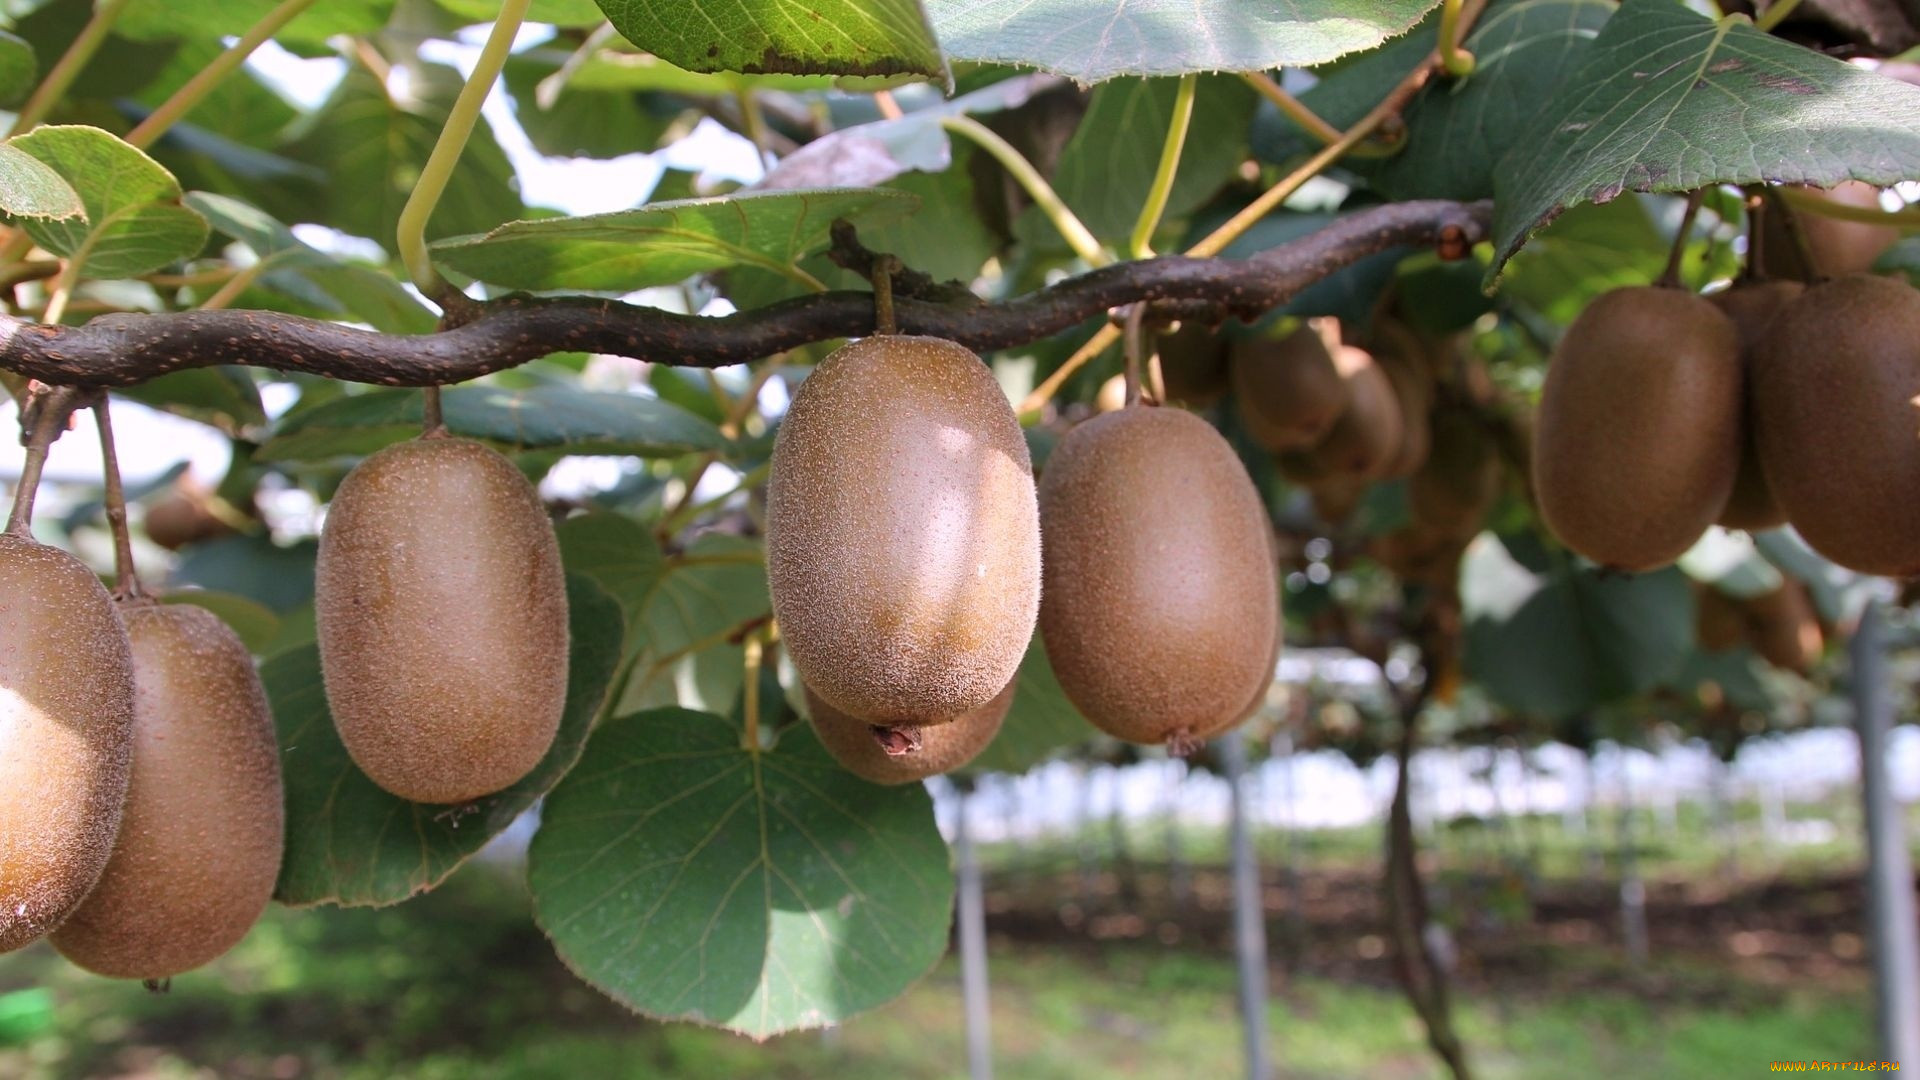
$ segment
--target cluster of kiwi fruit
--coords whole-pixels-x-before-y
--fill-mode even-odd
[[[201,607],[161,603],[132,585],[111,595],[91,570],[69,554],[35,542],[24,523],[0,541],[0,683],[8,693],[0,719],[0,953],[44,937],[81,968],[114,977],[162,980],[206,964],[238,943],[271,898],[283,851],[282,781],[271,715],[252,657],[229,626]]]
[[[1813,284],[1748,278],[1710,296],[1658,285],[1616,289],[1593,300],[1568,329],[1555,350],[1543,389],[1533,451],[1534,479],[1543,520],[1567,546],[1606,568],[1635,573],[1668,565],[1685,553],[1712,524],[1753,531],[1791,523],[1811,547],[1835,563],[1862,573],[1907,577],[1920,573],[1920,510],[1910,498],[1920,474],[1920,293],[1898,278],[1846,271]],[[1869,266],[1888,237],[1822,229],[1814,215],[1800,215],[1808,234],[1818,273]],[[1874,250],[1836,247],[1850,235]]]
[[[1274,459],[1281,474],[1307,491],[1317,516],[1331,526],[1342,525],[1374,485],[1403,481],[1408,511],[1406,523],[1369,541],[1369,553],[1404,581],[1452,591],[1459,557],[1501,494],[1504,475],[1500,442],[1507,421],[1492,386],[1452,339],[1421,335],[1384,308],[1376,314],[1364,339],[1332,317],[1280,321],[1270,328],[1234,338],[1192,323],[1161,339],[1159,358],[1163,393],[1172,401],[1203,408],[1227,398],[1243,432]]]
[[[1003,392],[980,358],[957,343],[884,333],[851,343],[823,360],[800,386],[777,434],[769,482],[767,561],[774,612],[822,744],[851,771],[879,783],[905,783],[961,767],[990,743],[1010,710],[1020,665],[1038,625],[1057,679],[1075,706],[1095,725],[1121,739],[1185,750],[1249,715],[1271,681],[1281,635],[1271,530],[1256,490],[1227,442],[1205,421],[1181,410],[1137,404],[1078,424],[1055,447],[1037,485],[1025,436]]]

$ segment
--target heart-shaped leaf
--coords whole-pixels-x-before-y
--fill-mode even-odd
[[[600,727],[575,771],[547,798],[528,861],[537,920],[569,968],[614,998],[646,1015],[711,1023],[761,1039],[786,1031],[837,1023],[899,995],[934,964],[947,948],[954,883],[928,794],[922,786],[878,787],[841,769],[803,725],[788,729],[772,751],[744,750],[737,726],[715,715],[670,708],[623,717]]]
[[[685,0],[667,6],[643,0],[597,0],[610,22],[633,44],[691,72],[715,72],[821,74],[845,76],[920,76],[943,81],[947,78],[944,61],[919,0],[812,0],[803,6],[776,0]]]
[[[80,262],[83,276],[98,279],[130,277],[155,270],[200,252],[210,232],[208,222],[198,213],[180,204],[182,191],[175,177],[143,152],[99,127],[77,126],[44,126],[10,140],[10,145],[33,156],[63,178],[79,196],[84,209],[83,217],[49,220],[27,217],[21,224],[34,240],[49,251]]]

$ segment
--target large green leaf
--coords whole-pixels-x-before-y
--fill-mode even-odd
[[[1062,152],[1052,181],[1057,191],[1095,235],[1114,243],[1128,237],[1150,190],[1159,161],[1158,141],[1169,127],[1178,86],[1177,79],[1145,79],[1106,83],[1094,89],[1087,112]],[[1248,125],[1258,99],[1254,92],[1236,77],[1204,76],[1196,84],[1193,116],[1164,214],[1173,219],[1184,216],[1216,193],[1232,176],[1246,155]]]
[[[1287,4],[1249,3],[1244,0],[1028,0],[926,0],[942,45],[951,58],[1038,67],[1090,83],[1125,75],[1168,75],[1194,72],[1245,71],[1320,64],[1346,54],[1369,49],[1408,31],[1438,0],[1293,0]]]
[[[558,736],[548,753],[529,775],[508,789],[457,807],[409,803],[379,788],[355,767],[338,738],[327,708],[317,647],[309,645],[275,655],[261,669],[278,730],[286,786],[287,846],[275,896],[289,905],[383,906],[433,888],[537,801],[579,758],[619,661],[620,619],[617,605],[598,588],[576,575],[568,576],[570,646],[567,700]]]
[[[178,38],[206,38],[216,40],[238,36],[280,5],[282,0],[129,0],[115,24],[116,31],[136,40],[162,40]],[[384,26],[394,7],[394,0],[329,0],[313,4],[275,35],[285,41],[321,44],[334,35],[366,35]]]
[[[70,219],[82,217],[86,211],[79,195],[61,174],[33,155],[8,142],[0,144],[0,211],[17,218]]]
[[[532,0],[526,15],[527,21],[566,27],[594,26],[605,18],[594,0]],[[437,0],[440,6],[461,17],[476,22],[490,22],[497,18],[500,8],[499,0]]]
[[[1444,198],[1470,200],[1493,196],[1495,167],[1569,72],[1576,69],[1615,6],[1606,0],[1513,0],[1490,5],[1465,43],[1478,62],[1470,78],[1433,80],[1403,113],[1408,136],[1400,151],[1371,168],[1360,162],[1375,187],[1392,199]]]
[[[214,425],[230,435],[239,435],[244,429],[266,423],[266,418],[257,383],[244,367],[220,366],[172,372],[118,391],[122,395],[147,405]]]
[[[399,213],[414,187],[464,80],[455,69],[439,64],[410,64],[404,96],[390,94],[388,87],[359,64],[350,65],[347,74],[321,109],[308,121],[303,135],[285,151],[295,158],[325,170],[329,179],[312,192],[314,220],[392,247]],[[514,188],[514,171],[487,124],[476,126],[427,227],[430,238],[478,232],[524,216],[524,206]]]
[[[967,768],[973,772],[1023,773],[1061,750],[1085,742],[1099,733],[1070,703],[1050,667],[1039,634],[1034,635],[1016,676],[1018,683],[1012,705],[998,735]]]
[[[577,72],[563,66],[571,60],[568,54],[544,49],[535,55],[519,54],[509,59],[503,73],[503,84],[515,103],[515,117],[536,149],[547,156],[609,158],[654,150],[681,110],[683,104],[625,89],[594,89],[583,86]]]
[[[56,254],[81,261],[84,276],[95,279],[129,277],[152,271],[197,253],[204,246],[210,231],[206,219],[180,203],[182,190],[173,176],[143,152],[101,128],[77,126],[43,126],[11,140],[10,145],[31,155],[60,175],[82,199],[84,217],[52,220],[26,218],[21,224],[37,243]]]
[[[31,44],[16,35],[0,31],[0,106],[13,106],[23,100],[36,84],[38,75],[38,63]]]
[[[566,385],[549,385],[517,390],[467,384],[442,390],[443,419],[450,433],[486,441],[508,452],[542,450],[581,454],[629,454],[659,457],[724,449],[726,440],[713,425],[659,399],[629,394],[585,391]],[[345,397],[286,418],[256,456],[261,461],[315,460],[365,454],[419,433],[423,422],[422,396],[418,391],[381,389]]]
[[[1561,325],[1569,324],[1592,299],[1615,288],[1651,283],[1664,269],[1668,246],[1639,196],[1604,203],[1575,206],[1546,227],[1510,262],[1502,287],[1504,294],[1533,307]]]
[[[1883,185],[1920,176],[1920,89],[1760,32],[1744,19],[1709,20],[1670,0],[1625,0],[1588,51],[1588,59],[1535,114],[1496,169],[1495,259],[1489,280],[1534,231],[1561,211],[1582,201],[1608,202],[1626,191],[1684,191],[1719,183],[1809,183],[1827,187],[1851,178]]]
[[[785,73],[854,76],[923,76],[944,81],[948,73],[919,0],[813,0],[804,6],[775,0],[687,0],[665,5],[648,0],[598,0],[609,21],[633,44],[687,70],[700,72]]]
[[[1499,702],[1511,709],[1558,719],[1653,688],[1673,676],[1690,651],[1694,629],[1693,595],[1684,574],[1672,568],[1641,575],[1620,575],[1576,564],[1568,554],[1530,552],[1527,557],[1539,570],[1523,564],[1495,534],[1485,533],[1470,545],[1461,568],[1461,599],[1465,624],[1465,670]]]
[[[921,786],[879,787],[845,772],[803,726],[790,728],[772,751],[743,750],[738,726],[710,714],[665,708],[612,721],[596,732],[578,768],[547,798],[528,862],[537,921],[571,969],[619,1001],[651,1017],[700,1020],[762,1039],[784,1031],[835,1024],[899,995],[939,959],[947,945],[954,883],[927,792]]]
[[[484,235],[460,237],[433,245],[437,264],[495,285],[538,290],[577,289],[623,292],[676,283],[696,274],[745,265],[783,274],[799,259],[826,246],[834,219],[886,218],[911,211],[915,200],[904,194],[882,190],[817,190],[746,193],[723,197],[662,202],[632,210],[584,217],[511,222]]]
[[[222,537],[191,545],[182,551],[171,578],[174,585],[192,585],[246,597],[282,615],[308,604],[313,599],[317,545],[311,538],[284,547],[263,536],[245,534]]]
[[[268,288],[288,288],[291,278],[300,282],[299,299],[317,299],[334,307],[339,314],[361,320],[382,331],[392,333],[427,333],[434,328],[436,317],[391,275],[349,262],[304,243],[288,227],[259,208],[237,198],[203,192],[189,192],[182,201],[208,219],[215,230],[246,245],[264,265],[259,281]]]

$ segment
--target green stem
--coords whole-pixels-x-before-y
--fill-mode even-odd
[[[1198,77],[1190,72],[1180,78],[1172,113],[1155,176],[1130,239],[1130,250],[1134,259],[1149,258],[1153,253],[1150,246],[1151,238],[1164,213],[1177,172],[1179,162],[1190,126]]]
[[[769,148],[768,131],[764,113],[757,98],[749,86],[743,85],[736,90],[736,102],[741,111],[745,133],[754,146],[762,168],[770,171],[776,163],[776,158]]]
[[[250,28],[230,47],[175,92],[124,137],[129,144],[143,148],[150,145],[197,105],[256,50],[287,24],[313,4],[315,0],[284,0]]]
[[[41,322],[50,325],[58,325],[64,317],[73,292],[78,283],[78,270],[82,263],[78,256],[64,262],[60,272],[54,279],[48,291],[48,301],[41,315]]]
[[[101,0],[90,19],[18,113],[9,137],[20,134],[39,124],[64,95],[104,42],[129,0]]]
[[[94,405],[94,409],[103,456],[104,510],[114,544],[116,579],[115,596],[123,601],[142,597],[144,593],[134,561],[128,526],[125,497],[109,411],[108,395],[102,391]]]
[[[1799,5],[1802,0],[1775,0],[1755,21],[1756,28],[1763,32],[1770,32],[1790,15]]]
[[[1437,51],[1442,69],[1448,76],[1465,77],[1474,70],[1475,62],[1473,55],[1460,47],[1462,14],[1465,0],[1444,0],[1442,8]]]
[[[397,229],[397,246],[413,283],[430,297],[440,294],[446,286],[433,267],[425,236],[426,225],[444,191],[479,116],[482,105],[501,71],[531,0],[503,0],[499,15],[471,73],[454,104],[420,176],[400,214]]]
[[[233,274],[199,307],[203,310],[219,310],[227,307],[258,279],[267,268],[267,261],[262,259]]]
[[[611,23],[603,22],[585,40],[559,67],[554,73],[542,79],[535,87],[534,101],[537,107],[543,110],[549,110],[553,108],[570,80],[600,48],[611,41],[618,35]]]
[[[942,118],[941,123],[948,131],[966,136],[995,158],[1009,173],[1054,225],[1076,255],[1092,267],[1108,266],[1112,260],[1085,226],[1065,204],[1047,181],[1019,151],[990,129],[967,116],[955,115]]]

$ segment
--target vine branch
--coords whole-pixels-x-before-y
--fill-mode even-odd
[[[804,296],[722,317],[682,315],[598,298],[539,298],[517,295],[476,304],[473,319],[439,334],[395,336],[287,314],[227,310],[105,314],[80,327],[48,325],[0,315],[0,368],[54,384],[90,387],[129,386],[178,370],[236,364],[380,385],[423,386],[464,381],[563,351],[595,352],[681,366],[712,368],[746,362],[818,341],[871,334],[876,326],[872,293],[833,291]],[[1099,268],[1007,302],[944,303],[895,295],[894,308],[900,332],[941,337],[981,351],[1026,345],[1123,306],[1144,301],[1189,317],[1205,312],[1251,320],[1328,275],[1373,253],[1403,246],[1428,247],[1456,257],[1487,236],[1491,205],[1434,200],[1388,204],[1348,215],[1314,234],[1243,260],[1170,256]]]

